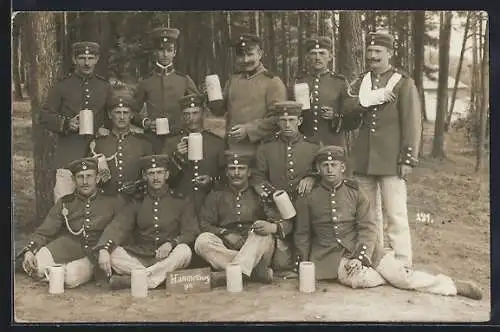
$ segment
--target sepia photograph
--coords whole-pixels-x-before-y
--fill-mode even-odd
[[[336,10],[220,11],[39,11],[11,13],[12,105],[11,109],[12,147],[12,324],[71,323],[342,322],[469,323],[490,321],[490,72],[488,14],[483,11]]]

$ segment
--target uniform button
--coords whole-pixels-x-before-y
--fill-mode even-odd
[[[372,108],[376,111],[379,109],[376,107]]]
[[[293,148],[290,146],[288,146],[287,149],[290,150]]]
[[[118,143],[122,143],[123,141],[124,140],[120,139],[119,138]]]
[[[154,205],[158,205],[159,204],[156,200],[154,203]]]
[[[198,176],[198,173],[196,172],[195,171],[194,176]]]
[[[237,214],[240,215],[241,213],[241,211],[237,211]]]
[[[363,255],[365,254],[365,251],[361,251],[360,254]]]
[[[158,241],[161,239],[158,237],[156,237],[155,240]]]
[[[88,249],[88,245],[85,245],[84,248],[87,249]]]
[[[319,85],[314,85],[314,88],[317,89],[319,88]]]
[[[315,77],[314,82],[319,82],[319,80],[320,79],[316,78]]]
[[[290,153],[286,156],[290,158],[291,156],[292,158],[292,154]]]
[[[367,249],[366,245],[363,245],[362,247],[363,249]]]
[[[198,167],[196,164],[194,167],[195,170],[199,168]]]
[[[152,217],[155,219],[153,220],[158,220],[158,217],[156,216]]]
[[[160,226],[158,224],[154,224],[154,227],[157,228]]]
[[[239,208],[242,206],[240,204],[236,204],[236,207]]]
[[[118,181],[118,185],[122,185],[124,183],[122,181]]]
[[[294,171],[293,167],[292,169],[291,167],[289,170],[290,173],[293,173]]]
[[[318,105],[313,105],[315,106],[312,108],[317,109],[319,108]]]
[[[124,167],[120,166],[117,168],[121,171],[123,168]]]
[[[319,121],[316,119],[314,119],[313,122],[316,123]]]
[[[362,261],[363,257],[361,255],[358,257],[360,261],[361,259]]]
[[[88,215],[91,213],[88,211],[86,211],[85,214]]]
[[[371,132],[375,132],[375,129],[373,128],[372,127]]]
[[[240,197],[237,197],[236,200],[239,201],[240,199]]]
[[[90,219],[88,218],[85,219],[86,222],[90,222]]]
[[[337,221],[338,219],[335,215],[333,218],[334,221]]]
[[[90,205],[88,204],[87,203],[86,208],[90,208]]]
[[[88,105],[88,101],[85,101],[85,105]]]
[[[338,237],[336,240],[339,244],[341,241]]]
[[[376,113],[373,113],[372,116],[373,117],[375,118],[376,117]]]
[[[315,101],[318,102],[319,100],[319,98],[315,98]]]
[[[123,175],[122,174],[118,174],[119,177],[121,178]]]
[[[338,229],[338,226],[336,225],[335,224],[334,229]]]
[[[289,165],[293,166],[293,164],[294,164],[292,160],[291,162],[290,160]]]
[[[332,208],[332,212],[336,212],[337,210],[334,208]]]
[[[410,162],[409,160],[405,160],[405,161],[408,165]]]
[[[337,202],[333,200],[331,201],[333,205],[334,204]]]
[[[153,209],[154,212],[158,212],[158,209],[156,208]]]
[[[122,152],[119,152],[118,155],[119,156],[121,157],[123,155]]]
[[[118,146],[118,150],[122,150],[122,147],[120,146]]]
[[[118,160],[119,164],[122,164],[123,162],[123,160]]]
[[[313,115],[316,116],[317,116],[317,112],[313,112]]]
[[[376,122],[374,121],[373,120],[372,125],[376,125]]]
[[[198,191],[198,187],[194,187],[194,189],[193,187],[194,191]]]
[[[237,224],[237,227],[241,228],[242,226],[242,224]]]
[[[315,125],[313,128],[314,131],[317,131],[318,129]]]
[[[90,225],[85,225],[86,230],[87,229],[90,229]]]
[[[411,157],[411,154],[408,154],[405,156],[410,157]]]

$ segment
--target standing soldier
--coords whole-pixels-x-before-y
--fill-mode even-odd
[[[366,59],[370,70],[355,82],[353,90],[358,92],[360,105],[365,109],[356,117],[354,112],[348,115],[356,122],[362,122],[359,134],[352,151],[352,160],[353,172],[361,186],[368,196],[373,209],[379,210],[380,202],[377,198],[379,194],[387,217],[387,230],[390,247],[395,251],[396,258],[401,260],[410,268],[412,264],[412,249],[407,210],[407,196],[406,183],[408,175],[417,164],[418,151],[421,133],[421,112],[419,96],[413,80],[405,73],[391,66],[390,59],[393,53],[394,38],[390,35],[381,33],[370,33],[367,37]],[[383,246],[384,238],[384,224],[380,210],[375,215],[378,227],[379,242]]]
[[[319,147],[317,143],[304,138],[299,131],[299,127],[302,121],[301,110],[302,104],[291,101],[275,103],[279,133],[266,140],[257,148],[256,157],[256,166],[253,183],[256,191],[262,196],[268,196],[268,188],[273,188],[269,191],[280,190],[286,190],[293,203],[299,195],[307,194],[311,189],[315,181],[312,168],[315,154]],[[288,235],[292,232],[293,224],[290,220],[282,223],[283,233],[278,234],[277,245],[282,241],[286,241],[282,248],[287,250],[280,250],[278,245],[273,261],[274,269],[279,270],[291,269],[293,262],[292,244]],[[268,210],[271,212],[276,210]]]
[[[102,179],[104,192],[109,195],[113,195],[117,194],[117,190],[125,183],[138,180],[141,176],[139,166],[139,159],[144,156],[152,154],[152,147],[150,142],[141,134],[132,132],[130,126],[131,120],[134,115],[132,110],[136,109],[133,98],[127,92],[114,92],[109,107],[108,115],[111,120],[112,126],[110,134],[101,136],[95,140],[90,142],[90,152],[93,156],[101,154],[105,157],[110,172],[109,179]]]
[[[97,259],[92,250],[105,228],[124,206],[124,201],[118,198],[102,195],[97,186],[99,178],[96,161],[92,158],[85,158],[71,162],[68,167],[75,179],[76,189],[74,193],[65,196],[56,202],[41,225],[35,231],[27,245],[21,253],[24,257],[22,267],[27,274],[37,279],[45,279],[45,272],[47,267],[57,264],[65,264],[65,285],[69,288],[74,288],[90,280],[98,266]]]
[[[177,166],[178,174],[173,175],[171,183],[174,188],[185,196],[193,196],[196,212],[198,213],[205,197],[212,187],[213,183],[219,180],[224,171],[225,166],[224,161],[224,153],[225,145],[223,139],[208,130],[204,129],[203,124],[204,115],[203,112],[205,108],[203,95],[191,94],[184,97],[179,100],[184,118],[184,128],[179,130],[166,138],[163,153],[170,155]],[[198,161],[192,161],[188,159],[188,145],[187,136],[191,133],[201,133],[203,142],[202,143],[203,159]]]
[[[57,201],[61,197],[73,192],[75,188],[71,172],[64,167],[74,160],[85,157],[90,139],[90,135],[79,135],[79,112],[84,109],[92,110],[94,118],[94,133],[98,133],[98,128],[103,126],[106,114],[106,104],[111,95],[111,85],[103,78],[93,73],[99,58],[99,43],[85,41],[74,43],[72,47],[73,63],[75,67],[74,72],[56,84],[49,92],[48,97],[40,112],[40,124],[52,132],[58,134],[59,138],[55,152],[54,163],[56,170],[56,181],[54,189],[54,200]]]
[[[388,283],[397,288],[451,296],[460,295],[478,300],[482,298],[482,292],[474,283],[454,280],[442,274],[433,275],[405,267],[403,263],[395,258],[394,251],[385,251],[378,241],[377,230],[378,226],[372,217],[370,202],[356,181],[344,179],[345,165],[345,153],[343,148],[334,146],[325,146],[318,151],[315,163],[319,172],[320,182],[307,196],[299,198],[297,202],[297,218],[294,236],[296,248],[302,260],[315,262],[317,280],[336,279],[341,283],[352,288],[362,288],[373,287]]]
[[[330,70],[328,66],[332,58],[332,43],[330,38],[322,36],[307,40],[305,45],[306,49],[306,57],[309,68],[309,72],[303,76],[299,76],[295,78],[295,84],[302,83],[307,83],[310,94],[310,106],[312,107],[303,113],[303,121],[300,128],[301,132],[307,137],[314,137],[320,142],[325,145],[333,145],[344,146],[344,140],[343,131],[353,129],[344,126],[341,120],[344,113],[348,112],[350,107],[354,105],[354,99],[349,97],[348,92],[348,85],[345,77]]]
[[[193,243],[199,232],[198,223],[194,212],[194,208],[189,199],[185,200],[183,196],[170,189],[167,182],[169,175],[169,158],[165,155],[142,156],[140,163],[147,185],[146,191],[141,199],[135,198],[111,223],[104,231],[100,240],[95,248],[99,253],[99,263],[102,269],[111,275],[111,269],[122,275],[113,275],[110,279],[110,289],[117,289],[130,287],[130,274],[135,269],[147,268],[148,274],[148,288],[157,288],[165,279],[168,272],[187,267],[191,260],[192,253],[189,245]]]
[[[233,45],[236,51],[236,67],[242,70],[239,73],[232,75],[226,83],[223,92],[223,101],[211,101],[208,106],[216,116],[221,116],[227,113],[226,130],[229,148],[253,153],[261,139],[273,133],[276,128],[275,120],[272,114],[273,105],[277,102],[286,100],[286,87],[279,77],[269,72],[261,62],[263,52],[260,38],[252,34],[242,34]]]
[[[151,31],[151,40],[154,49],[155,65],[154,73],[149,77],[139,82],[136,92],[134,97],[139,108],[138,114],[145,102],[147,115],[145,118],[141,115],[134,118],[133,123],[146,131],[148,139],[152,141],[154,153],[159,153],[163,147],[164,138],[160,135],[156,135],[156,124],[155,120],[158,118],[168,118],[170,130],[178,129],[182,127],[181,119],[182,115],[178,101],[182,96],[192,93],[199,93],[192,79],[187,75],[175,70],[173,61],[176,54],[176,41],[180,33],[179,29],[159,27]]]

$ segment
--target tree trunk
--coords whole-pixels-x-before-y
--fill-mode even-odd
[[[438,80],[437,103],[436,117],[434,137],[433,143],[432,156],[438,158],[445,157],[444,144],[445,118],[447,107],[448,96],[447,92],[449,69],[449,54],[451,30],[452,12],[447,10],[444,14],[443,24],[441,27],[439,37],[439,75]]]
[[[58,57],[56,45],[57,36],[55,12],[38,12],[36,13],[27,13],[27,19],[26,34],[29,50],[29,94],[31,101],[31,107],[32,117],[34,150],[33,154],[34,160],[34,175],[36,202],[36,214],[37,222],[40,224],[53,204],[53,194],[54,176],[47,176],[54,173],[52,163],[56,139],[53,134],[44,129],[39,123],[39,115],[42,104],[47,98],[49,88],[54,84],[58,75],[57,59]]]
[[[416,11],[412,13],[413,17],[413,37],[414,59],[414,65],[413,76],[415,83],[416,87],[418,91],[421,103],[422,127],[419,152],[420,156],[423,156],[423,142],[424,132],[423,128],[425,120],[427,120],[426,114],[425,101],[425,96],[423,86],[424,55],[424,46],[425,24],[425,11]]]
[[[298,27],[297,25],[298,33],[298,48],[297,61],[298,64],[297,73],[295,74],[300,75],[304,70],[304,45],[303,47],[304,39],[304,27],[303,27],[305,23],[305,13],[301,10],[298,15]]]
[[[472,63],[471,78],[470,101],[470,111],[473,113],[470,115],[476,116],[476,87],[478,83],[476,74],[478,65],[477,52],[477,14],[473,12],[471,19],[472,46]]]
[[[264,12],[267,17],[267,30],[268,36],[268,49],[265,50],[268,52],[268,63],[272,72],[276,72],[277,71],[277,67],[276,44],[276,36],[274,26],[274,20],[275,14],[274,16],[272,12]]]
[[[21,83],[20,68],[19,54],[20,54],[20,34],[22,21],[23,17],[20,15],[26,15],[23,13],[17,13],[13,20],[12,29],[12,77],[14,85],[14,91],[13,99],[18,101],[23,99],[23,95]]]
[[[449,110],[445,124],[445,130],[448,131],[450,125],[453,112],[457,93],[460,76],[462,68],[463,60],[466,46],[467,36],[468,38],[469,25],[471,13],[469,11],[467,14],[465,26],[464,31],[464,35],[461,48],[457,70],[455,78],[454,88],[452,93],[450,109]]]
[[[489,23],[487,20],[485,30],[483,48],[482,67],[481,92],[482,90],[481,99],[481,107],[479,129],[479,136],[477,140],[477,147],[476,164],[475,171],[478,172],[482,170],[484,162],[485,148],[485,143],[488,114],[489,104],[489,34]]]
[[[284,82],[287,87],[291,83],[289,82],[290,78],[289,65],[288,58],[289,60],[289,40],[288,35],[289,23],[288,14],[285,10],[280,13],[281,17],[281,31],[282,47],[280,51],[281,57],[282,73]]]
[[[111,31],[110,20],[107,13],[95,13],[98,24],[99,30],[100,56],[96,68],[96,72],[102,76],[107,79],[109,78],[109,70],[108,72],[109,64],[109,59],[111,43]]]

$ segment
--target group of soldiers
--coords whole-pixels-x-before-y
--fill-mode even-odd
[[[387,283],[399,288],[481,299],[481,291],[473,282],[456,280],[441,274],[436,276],[412,269],[412,250],[406,203],[406,180],[417,160],[421,130],[421,114],[418,94],[411,77],[390,65],[394,44],[393,36],[383,33],[369,33],[366,42],[367,71],[351,84],[342,76],[327,69],[332,58],[332,41],[322,35],[307,40],[305,46],[309,72],[295,79],[295,83],[307,83],[310,93],[310,108],[305,109],[278,76],[269,72],[261,62],[263,51],[259,36],[244,33],[229,44],[234,48],[237,70],[224,85],[222,100],[207,101],[205,88],[200,92],[190,77],[177,71],[173,66],[179,29],[161,27],[153,30],[149,39],[155,63],[151,76],[139,82],[134,94],[114,89],[102,78],[93,73],[99,57],[99,45],[90,41],[73,44],[74,73],[53,86],[41,113],[40,123],[60,137],[54,160],[57,170],[54,191],[55,204],[21,253],[22,269],[35,279],[45,279],[45,268],[57,263],[65,265],[65,284],[71,288],[94,279],[114,289],[130,287],[130,274],[134,269],[147,268],[148,288],[155,288],[164,282],[168,272],[195,266],[211,266],[213,287],[224,284],[226,266],[231,263],[239,264],[245,279],[270,283],[278,277],[297,278],[297,266],[302,260],[315,262],[317,280],[336,280],[352,288],[372,287]],[[285,220],[272,200],[276,190],[285,190],[295,208],[296,216]],[[216,116],[226,116],[226,135],[222,138],[203,127],[207,108]],[[203,142],[203,159],[194,161],[187,158],[188,144],[185,138],[191,133],[201,133]],[[94,115],[95,135],[78,135],[79,111],[90,108]],[[348,160],[344,147],[344,133],[359,128],[359,134]],[[156,135],[156,118],[168,117],[170,134]],[[98,155],[105,156],[111,174],[106,182],[97,159]],[[132,124],[143,129],[143,134],[133,130]],[[388,247],[384,248],[384,232],[388,238]],[[347,168],[353,177],[346,177]]]

